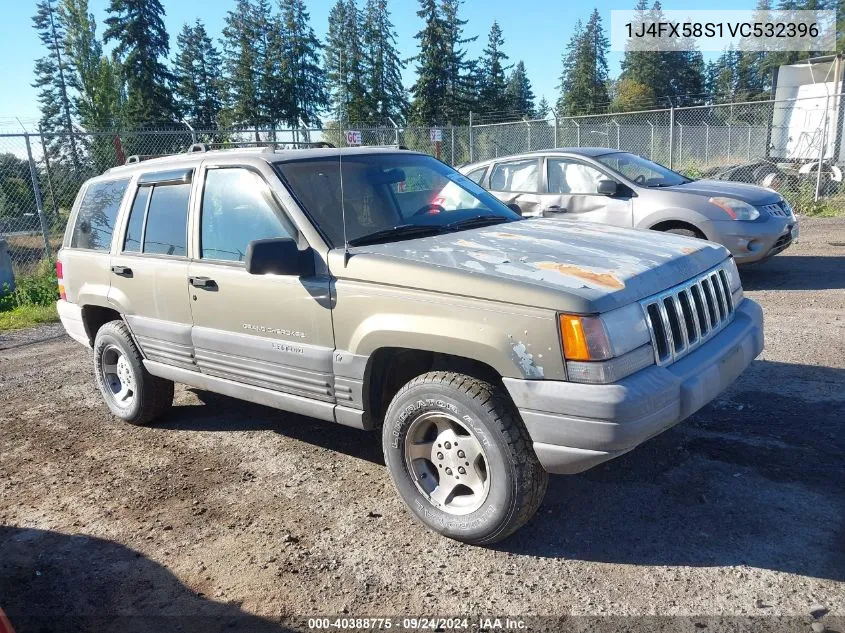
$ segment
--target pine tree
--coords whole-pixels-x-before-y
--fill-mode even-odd
[[[473,66],[467,56],[465,45],[476,40],[478,36],[464,37],[463,29],[467,22],[459,17],[459,13],[462,0],[441,0],[441,10],[444,28],[445,79],[445,95],[444,112],[446,119],[454,121],[465,120],[470,110],[478,103],[479,95],[472,84],[474,79],[471,73]]]
[[[503,116],[507,118],[512,117],[512,113],[507,112],[508,108],[508,97],[506,93],[506,70],[510,67],[505,65],[508,58],[502,49],[504,42],[501,28],[496,20],[489,31],[487,47],[484,49],[480,64],[482,75],[482,83],[480,92],[482,111],[488,115]]]
[[[331,114],[338,123],[349,122],[347,103],[348,99],[347,85],[349,53],[346,32],[348,20],[347,15],[347,0],[337,0],[330,10],[328,21],[328,30],[324,55],[324,63]]]
[[[69,74],[68,82],[75,92],[74,109],[83,127],[87,129],[101,131],[117,130],[122,125],[123,89],[118,64],[103,55],[102,46],[96,34],[96,24],[92,14],[88,11],[88,0],[62,0],[60,7],[60,16],[66,32],[64,45],[68,61]],[[94,139],[95,146],[99,139]]]
[[[546,119],[551,112],[551,108],[545,96],[543,96],[539,102],[535,111],[535,117],[539,119]]]
[[[222,31],[224,82],[225,87],[223,115],[226,125],[255,127],[256,131],[260,127],[262,116],[259,89],[259,73],[260,53],[258,45],[259,34],[256,29],[253,4],[248,0],[237,0],[235,8],[227,14],[224,20],[225,25]]]
[[[387,0],[365,0],[363,38],[366,59],[365,84],[370,103],[369,110],[379,123],[389,118],[404,120],[408,109],[408,101],[402,81],[402,71],[405,65],[398,53],[396,46],[396,36],[387,5]]]
[[[534,115],[534,96],[531,85],[526,73],[524,63],[521,59],[517,63],[508,78],[506,88],[506,93],[508,104],[508,110],[512,112],[515,117],[522,118],[530,117]]]
[[[640,85],[650,88],[651,93],[659,97],[665,96],[669,93],[668,82],[668,75],[671,70],[665,67],[659,51],[640,50],[635,46],[631,47],[630,42],[626,49],[621,65],[620,79],[630,80],[632,86]],[[647,0],[638,0],[635,9],[634,29],[646,19],[652,20],[655,16],[649,11]],[[643,104],[644,108],[652,104]]]
[[[609,45],[603,29],[599,12],[594,10],[582,32],[579,22],[576,27],[564,57],[561,84],[562,93],[558,108],[564,115],[569,115],[598,112],[606,108],[609,102],[608,85],[608,67],[606,56]]]
[[[163,20],[165,12],[160,0],[111,0],[108,10],[110,17],[105,20],[107,27],[104,33],[104,42],[116,42],[114,52],[120,63],[122,77],[126,83],[127,97],[125,109],[125,118],[128,124],[136,126],[173,124],[177,116],[170,89],[172,75],[164,63],[169,53],[169,38]]]
[[[65,32],[53,0],[40,0],[36,5],[36,13],[32,20],[41,42],[46,49],[46,55],[35,62],[35,82],[33,86],[39,89],[38,99],[41,111],[40,128],[42,132],[57,134],[49,137],[45,144],[53,159],[69,159],[75,170],[79,171],[81,147],[73,127],[72,114],[72,105],[67,78],[66,58],[63,51]]]
[[[447,95],[446,84],[446,57],[445,34],[447,28],[442,18],[435,0],[419,0],[420,8],[416,15],[424,20],[424,27],[415,36],[419,43],[419,52],[414,59],[417,63],[417,79],[411,89],[412,99],[412,117],[414,122],[425,125],[446,122],[445,104]]]
[[[355,124],[369,122],[372,112],[372,104],[367,94],[368,70],[363,49],[368,47],[367,42],[361,40],[366,37],[367,26],[361,27],[362,16],[354,0],[338,0],[331,10],[329,17],[329,30],[325,52],[324,65],[332,108],[337,120]]]
[[[219,93],[220,87],[220,56],[209,37],[201,20],[197,19],[193,27],[185,23],[177,39],[177,52],[174,62],[174,91],[181,114],[196,128],[209,129],[216,127],[221,106]]]
[[[286,117],[288,125],[295,126],[320,124],[318,113],[328,105],[328,98],[325,85],[325,76],[320,63],[320,51],[321,45],[310,24],[310,17],[303,0],[280,0],[282,24],[286,34],[284,56],[283,61],[289,88],[290,106]]]

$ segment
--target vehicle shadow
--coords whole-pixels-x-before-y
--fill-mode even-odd
[[[753,374],[686,421],[619,458],[580,475],[552,477],[546,499],[534,521],[497,547],[508,552],[545,557],[616,563],[679,566],[746,566],[845,581],[845,465],[845,401],[836,385],[845,384],[845,370],[757,360],[748,371]],[[802,380],[808,379],[807,397],[761,390],[758,384],[779,385]]]
[[[233,398],[201,389],[189,388],[205,406],[176,406],[151,428],[196,431],[256,431],[267,430],[330,450],[339,452],[380,465],[384,464],[380,435],[341,425],[291,413]]]
[[[762,263],[740,267],[740,275],[744,289],[752,291],[757,290],[808,290],[845,289],[845,256],[830,256],[780,255]]]
[[[130,633],[157,633],[161,632],[208,633],[236,630],[256,631],[260,633],[284,633],[291,630],[276,622],[246,613],[238,605],[212,601],[192,591],[164,566],[119,543],[83,535],[69,535],[51,531],[0,526],[0,550],[2,557],[0,568],[0,603],[17,633],[43,632]]]

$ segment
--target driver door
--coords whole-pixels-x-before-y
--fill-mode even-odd
[[[619,182],[620,192],[614,196],[598,194],[598,184],[600,180],[616,180],[590,164],[569,157],[548,157],[545,162],[545,191],[542,195],[542,209],[546,217],[562,217],[602,223],[625,227],[633,227],[633,217],[630,190]]]
[[[330,403],[334,402],[332,363],[334,346],[328,276],[316,276],[308,278],[291,275],[254,275],[247,272],[244,261],[248,243],[252,240],[281,237],[303,239],[260,173],[254,167],[233,165],[207,165],[200,171],[201,190],[194,214],[194,255],[189,268],[189,292],[193,319],[192,336],[197,365],[203,373],[238,382]]]

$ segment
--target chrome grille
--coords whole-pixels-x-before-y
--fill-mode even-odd
[[[641,302],[648,324],[657,365],[666,365],[686,355],[711,338],[733,320],[735,309],[727,274],[724,267],[720,266],[655,296],[650,297]]]

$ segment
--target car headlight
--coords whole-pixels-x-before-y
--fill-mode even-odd
[[[636,303],[598,316],[586,316],[570,314],[559,314],[561,340],[569,381],[585,383],[608,383],[615,382],[654,363],[654,356],[650,342],[650,334],[641,306]]]
[[[748,221],[755,220],[760,217],[760,211],[748,203],[736,199],[725,197],[710,197],[709,202],[720,208],[724,211],[734,220],[739,220]]]

